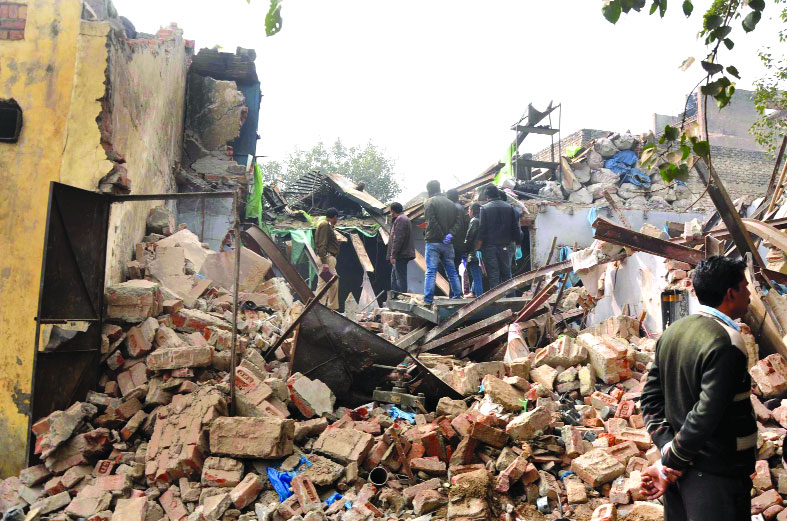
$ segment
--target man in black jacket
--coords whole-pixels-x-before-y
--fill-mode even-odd
[[[483,293],[483,287],[482,270],[480,264],[479,256],[475,248],[478,234],[479,222],[479,217],[481,205],[477,203],[472,203],[468,212],[470,219],[465,240],[466,260],[468,270],[472,278],[472,291],[475,298],[480,297]]]
[[[425,242],[425,253],[426,271],[424,283],[424,303],[430,306],[433,301],[438,265],[443,264],[450,286],[450,298],[461,298],[462,294],[458,274],[454,264],[454,254],[453,243],[462,221],[457,218],[457,210],[453,203],[440,193],[440,185],[438,181],[433,180],[426,184],[428,197],[424,204],[424,212],[426,221]],[[455,241],[459,242],[463,238],[457,237]]]
[[[750,519],[752,481],[757,447],[757,427],[750,398],[751,382],[747,367],[746,348],[734,320],[746,314],[750,295],[745,275],[745,263],[718,255],[704,259],[697,267],[692,280],[696,295],[701,305],[698,313],[675,322],[661,336],[656,346],[656,356],[641,395],[641,404],[647,429],[662,454],[662,459],[643,473],[643,492],[650,498],[664,497],[666,521],[717,521]]]
[[[393,267],[391,274],[391,290],[404,293],[407,292],[407,268],[409,261],[415,258],[415,251],[411,221],[403,211],[401,203],[395,202],[390,205],[391,214],[394,220],[391,227],[388,245],[387,256]]]
[[[500,193],[497,187],[493,185],[487,185],[485,195],[489,201],[481,207],[477,247],[481,251],[484,264],[486,268],[489,281],[489,287],[492,288],[512,278],[511,266],[516,248],[516,244],[521,241],[521,229],[516,211],[510,204],[499,199]]]
[[[446,196],[454,205],[458,209],[457,217],[460,221],[460,225],[456,235],[457,240],[453,242],[455,257],[454,263],[457,270],[457,272],[467,251],[464,244],[464,239],[466,236],[468,229],[470,218],[467,212],[459,201],[459,195],[457,189],[450,189],[446,191]]]

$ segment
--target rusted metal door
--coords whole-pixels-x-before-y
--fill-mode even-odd
[[[109,198],[103,194],[92,192],[53,182],[50,187],[38,311],[36,319],[36,340],[31,399],[31,423],[57,410],[65,409],[75,401],[83,399],[86,393],[97,383],[101,345],[103,295],[109,210]]]

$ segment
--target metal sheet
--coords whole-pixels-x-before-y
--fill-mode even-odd
[[[373,364],[395,366],[406,359],[409,363],[414,361],[419,367],[420,379],[414,392],[424,392],[429,407],[435,407],[439,398],[446,396],[461,400],[461,395],[430,371],[407,352],[320,304],[316,304],[302,319],[296,345],[292,354],[292,372],[299,372],[311,378],[319,379],[331,388],[340,404],[352,407],[370,402],[374,389],[384,381],[390,370],[375,368]]]
[[[376,213],[380,214],[386,212],[386,205],[381,202],[367,192],[360,191],[355,188],[356,183],[341,175],[334,173],[330,174],[323,174],[328,182],[337,189],[345,194],[346,196],[360,205],[371,213]]]
[[[294,266],[289,262],[270,237],[263,230],[253,224],[246,230],[241,233],[244,245],[251,250],[260,255],[269,258],[287,281],[293,288],[299,297],[304,303],[309,301],[315,295],[298,273]]]
[[[551,273],[556,274],[569,273],[572,268],[571,260],[558,263],[544,266],[536,270],[515,277],[493,288],[460,309],[444,323],[430,331],[425,338],[426,343],[432,341],[458,326],[474,314],[492,304],[509,292],[521,288],[536,278]]]

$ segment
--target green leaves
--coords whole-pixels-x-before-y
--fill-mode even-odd
[[[693,152],[699,157],[707,159],[710,153],[710,146],[708,141],[698,141],[693,144]]]
[[[283,0],[271,0],[270,7],[265,19],[266,36],[272,36],[279,32],[282,26],[281,7]]]
[[[721,72],[725,69],[722,65],[714,63],[707,61],[701,61],[702,68],[711,76]]]
[[[689,0],[684,0],[682,7],[683,9],[684,14],[687,18],[690,17],[693,11],[694,7],[691,1]]]
[[[763,0],[750,0],[746,3],[750,8],[756,11],[762,11],[765,7],[765,1]]]
[[[681,181],[686,182],[689,177],[689,168],[687,164],[676,165],[672,163],[667,163],[659,166],[661,177],[668,183],[675,181]]]
[[[703,27],[706,31],[710,31],[717,28],[721,26],[723,22],[723,18],[717,14],[706,14],[703,23]]]
[[[726,46],[728,50],[731,50],[734,46],[734,42],[728,38],[725,38],[723,41],[724,45]]]
[[[736,67],[732,66],[728,66],[726,69],[727,73],[734,77],[740,80],[740,76],[738,71]]]
[[[756,10],[749,13],[744,20],[742,24],[743,29],[748,33],[754,30],[761,18],[761,12]]]
[[[602,14],[610,23],[615,24],[619,19],[622,12],[622,7],[619,0],[607,0],[602,7]]]

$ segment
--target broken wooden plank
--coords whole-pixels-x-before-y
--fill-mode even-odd
[[[660,239],[619,226],[599,216],[593,223],[595,230],[594,238],[610,243],[670,259],[680,260],[696,266],[705,256],[701,251]]]
[[[453,333],[444,336],[420,347],[420,352],[429,352],[452,342],[457,342],[468,337],[477,335],[490,328],[497,326],[501,323],[509,320],[513,314],[509,308],[499,313],[469,326],[460,329]]]
[[[533,298],[517,315],[513,322],[516,323],[528,319],[534,312],[536,310],[547,301],[549,297],[554,290],[559,279],[556,275],[541,291],[536,294]]]
[[[398,340],[395,344],[396,346],[406,350],[411,351],[409,348],[415,345],[426,333],[429,329],[429,327],[425,326],[412,331]],[[412,349],[413,352],[417,349]]]
[[[374,266],[371,261],[366,250],[362,240],[360,236],[356,233],[351,233],[350,236],[352,244],[355,250],[361,265],[366,272],[372,273],[375,271]]]
[[[252,225],[240,234],[245,246],[259,255],[267,257],[277,268],[285,279],[291,286],[303,303],[307,302],[314,297],[314,294],[292,264],[286,259],[284,255],[270,236],[257,226]]]
[[[508,336],[508,327],[507,325],[490,334],[477,338],[471,339],[466,343],[469,345],[463,345],[461,349],[453,352],[460,359],[465,358],[476,351],[489,345],[500,341]]]
[[[551,273],[558,274],[569,273],[572,269],[571,260],[544,266],[538,269],[515,277],[495,287],[461,308],[445,322],[429,332],[425,338],[425,342],[430,342],[446,333],[453,328],[457,327],[475,313],[500,299],[508,293],[524,286],[537,277],[546,275]]]
[[[724,224],[715,227],[708,232],[704,232],[713,237],[719,241],[725,241],[731,239],[731,235],[727,230]],[[763,221],[758,221],[769,225],[779,230],[787,229],[787,218],[781,218],[779,219],[775,219]],[[698,243],[698,241],[684,239],[681,237],[679,238],[671,239],[671,242],[684,245]]]
[[[721,255],[723,252],[723,243],[712,235],[705,235],[705,252],[706,256],[712,256]]]
[[[607,190],[603,190],[602,194],[607,202],[618,217],[623,225],[628,229],[632,229],[631,225],[627,220],[624,215]]]
[[[742,257],[747,253],[751,253],[755,266],[761,269],[765,269],[765,264],[745,227],[739,214],[731,200],[723,184],[713,168],[709,168],[704,161],[698,161],[693,165],[700,178],[707,186],[707,192],[730,233]]]

